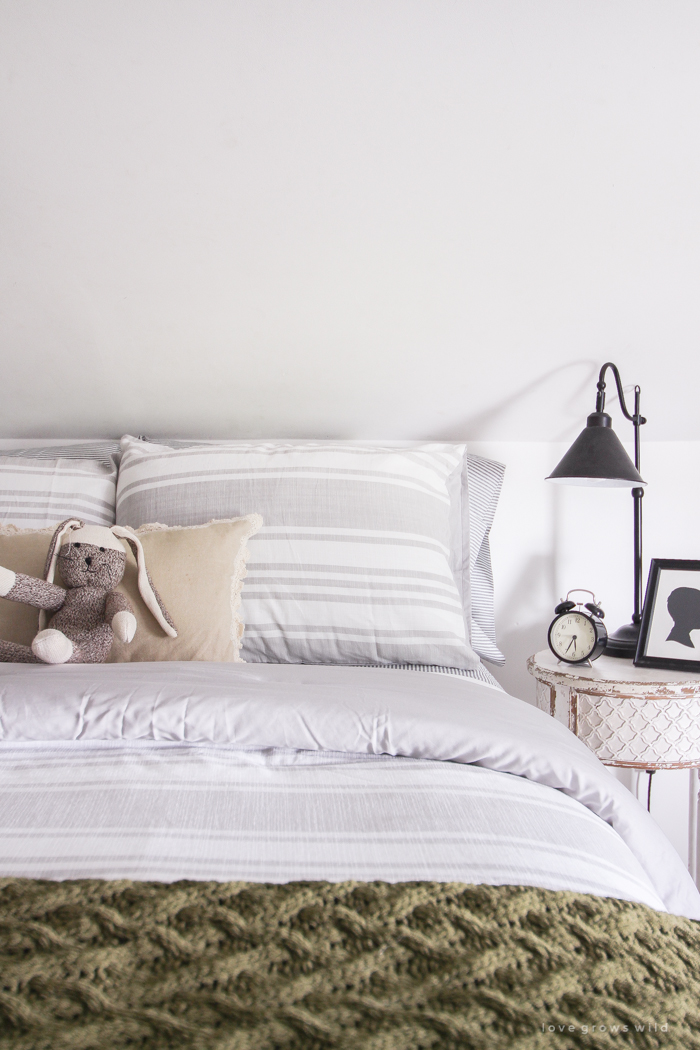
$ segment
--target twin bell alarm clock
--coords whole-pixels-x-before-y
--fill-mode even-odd
[[[578,664],[597,659],[605,649],[608,637],[606,628],[603,622],[604,613],[598,604],[593,592],[579,587],[568,592],[566,599],[555,607],[555,616],[548,630],[548,643],[552,652],[559,660],[573,664]],[[584,604],[570,600],[570,594],[579,592],[589,594],[593,600]]]

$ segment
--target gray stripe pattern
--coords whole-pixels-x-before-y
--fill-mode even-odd
[[[299,879],[404,881],[418,879],[475,883],[532,885],[639,900],[658,909],[660,902],[631,852],[612,828],[561,792],[525,779],[477,767],[417,759],[266,748],[249,751],[214,745],[70,743],[47,745],[2,745],[0,771],[0,875],[55,879],[90,878],[157,880],[200,879],[282,882]]]
[[[465,612],[469,625],[471,648],[482,658],[499,665],[505,664],[505,658],[498,648],[495,635],[494,591],[489,540],[489,535],[501,490],[505,469],[502,464],[468,453],[464,458],[462,483],[459,495],[460,505],[461,532],[460,539],[461,549],[455,552],[453,567],[462,596]],[[210,443],[183,439],[154,438],[145,440],[170,448],[187,449]]]
[[[490,685],[503,692],[502,686],[484,666],[480,663],[475,669],[467,670],[450,667],[445,667],[410,664],[412,665],[384,665],[390,669],[409,670],[451,675],[468,678]]]
[[[265,526],[251,542],[247,581],[243,593],[243,617],[246,625],[241,656],[248,662],[450,665],[468,670],[479,662],[470,647],[456,571],[461,570],[461,482],[464,447],[432,442],[406,449],[327,443],[300,444],[279,442],[200,444],[177,449],[125,437],[118,481],[117,523],[136,526],[157,521],[167,525],[188,525],[255,512],[262,514]]]
[[[119,440],[97,441],[75,442],[64,445],[42,446],[11,449],[0,448],[0,456],[46,460],[62,459],[75,460],[94,460],[108,464],[118,464],[121,452]]]
[[[114,462],[78,459],[45,459],[1,455],[0,460],[0,525],[10,524],[25,528],[42,528],[53,525],[67,517],[76,516],[91,524],[112,525],[115,521],[115,511],[117,468]]]
[[[473,649],[483,658],[497,665],[504,665],[505,658],[496,644],[494,601],[494,589],[489,536],[502,486],[505,470],[502,464],[469,453],[466,458],[468,477],[470,544],[469,558],[471,593],[471,640]]]

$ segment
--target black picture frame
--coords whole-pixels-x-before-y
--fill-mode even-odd
[[[690,638],[690,630],[700,630],[700,600],[698,604],[699,611],[696,628],[686,623],[680,626],[677,621],[671,618],[672,631],[679,630],[681,634],[686,633],[693,651],[697,653],[697,659],[685,659],[658,655],[658,644],[653,637],[659,633],[655,630],[657,618],[663,616],[665,621],[663,635],[668,626],[668,620],[672,615],[666,602],[660,607],[658,603],[660,592],[664,592],[664,572],[671,572],[689,573],[688,584],[693,583],[692,574],[697,574],[697,586],[688,589],[697,589],[700,596],[700,560],[668,559],[652,559],[647,583],[637,648],[634,661],[635,666],[694,672],[700,675],[700,641],[696,649]],[[680,640],[667,637],[666,642]],[[653,652],[657,645],[657,654]]]

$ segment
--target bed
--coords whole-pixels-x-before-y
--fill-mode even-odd
[[[174,661],[38,667],[0,663],[0,1047],[292,1047],[505,1047],[641,1045],[700,1046],[700,895],[672,847],[636,800],[567,729],[529,705],[506,694],[463,642],[451,640],[457,666],[407,665],[396,637],[372,639],[383,666],[361,666],[352,622],[335,622],[329,663],[283,660],[281,646],[297,645],[288,626],[266,634],[265,586],[260,585],[248,662]],[[496,646],[481,608],[481,626],[465,636]],[[298,617],[318,615],[313,603],[286,596]],[[299,631],[312,654],[319,636]],[[280,557],[268,532],[265,558]],[[443,629],[456,602],[449,596]]]

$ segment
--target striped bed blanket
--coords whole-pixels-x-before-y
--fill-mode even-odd
[[[238,880],[272,882],[296,880],[427,881],[527,885],[628,899],[692,918],[700,918],[700,896],[682,862],[646,811],[574,735],[547,715],[479,680],[359,667],[182,663],[150,664],[33,666],[0,663],[0,876],[64,879],[95,878]]]

